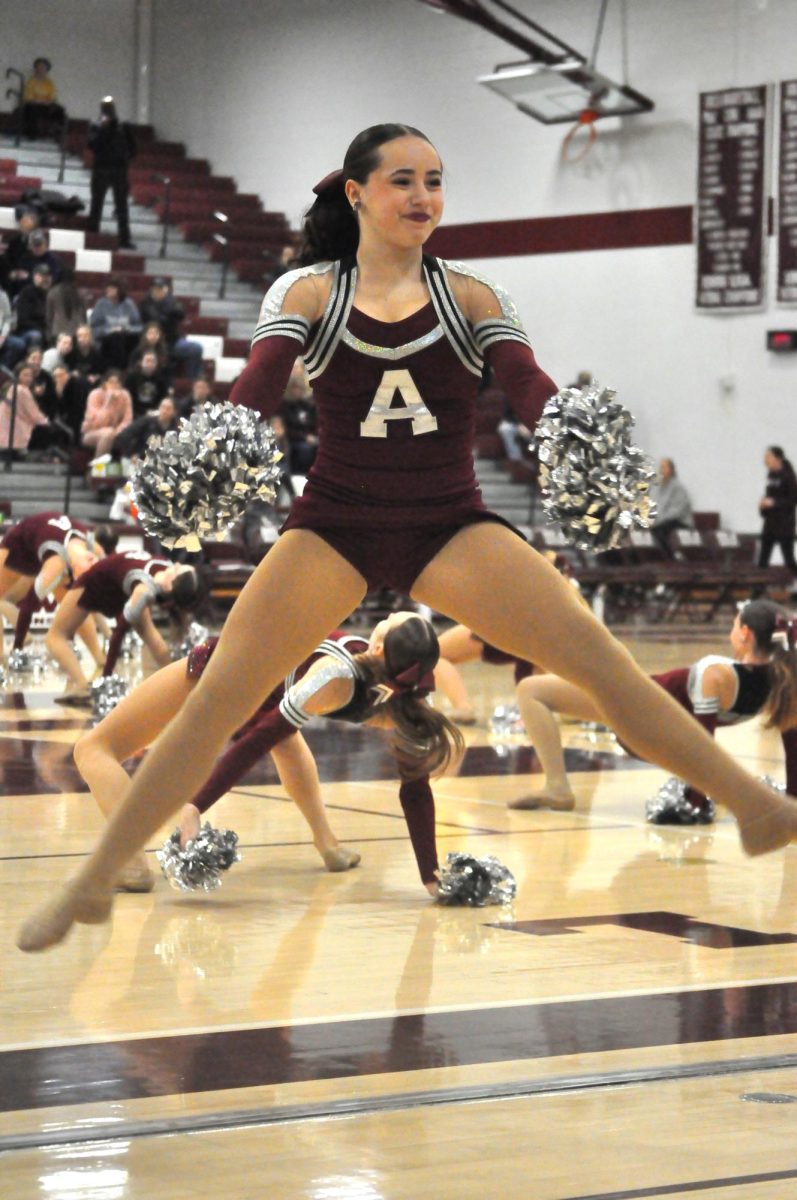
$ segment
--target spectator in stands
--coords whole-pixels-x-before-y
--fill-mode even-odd
[[[43,352],[40,346],[32,346],[25,357],[25,362],[31,369],[33,376],[30,386],[35,401],[48,418],[52,418],[55,413],[56,401],[55,386],[51,375],[43,367]]]
[[[664,458],[659,462],[658,487],[655,498],[656,512],[651,532],[666,554],[673,555],[669,537],[676,529],[694,529],[694,520],[691,501],[688,493],[678,478],[673,459]]]
[[[17,230],[8,240],[3,254],[0,258],[0,283],[8,293],[12,300],[26,283],[30,282],[30,271],[26,261],[30,259],[28,241],[31,233],[39,227],[39,215],[29,206],[20,205],[16,210]]]
[[[146,351],[135,368],[125,376],[125,386],[132,399],[134,418],[154,411],[169,391],[169,380],[159,368],[158,357],[154,351]]]
[[[151,284],[147,295],[142,302],[141,313],[143,321],[158,323],[166,342],[171,360],[184,369],[186,376],[191,379],[196,379],[202,371],[203,349],[201,343],[180,336],[180,326],[185,314],[183,307],[177,302],[171,292],[169,281],[162,278],[155,278]]]
[[[63,266],[59,280],[52,285],[47,295],[46,314],[47,337],[49,342],[55,342],[61,333],[76,335],[79,326],[84,325],[87,319],[86,306],[82,295],[75,283],[75,274],[73,268]]]
[[[80,375],[73,373],[64,365],[57,365],[53,368],[52,375],[55,392],[55,416],[72,431],[74,444],[79,445],[82,425],[85,415],[88,392],[88,385]]]
[[[132,399],[122,385],[121,371],[111,368],[105,372],[101,386],[89,393],[85,415],[81,429],[81,437],[83,445],[93,450],[96,458],[109,452],[117,435],[132,422]]]
[[[797,480],[794,469],[781,446],[773,445],[767,448],[763,459],[768,472],[765,495],[758,504],[763,520],[760,543],[759,566],[765,567],[769,565],[772,549],[776,544],[780,547],[784,562],[793,575],[797,576],[797,567],[794,554],[795,524],[795,507],[797,503]]]
[[[532,435],[528,427],[519,421],[505,399],[502,416],[496,428],[504,447],[507,458],[515,462],[521,462],[524,458],[523,450],[529,446]]]
[[[145,454],[149,439],[154,436],[163,437],[165,433],[177,427],[179,418],[173,397],[167,396],[160,401],[157,411],[148,413],[135,420],[117,435],[112,448],[115,456],[132,460],[136,460]]]
[[[297,248],[292,244],[286,244],[282,249],[278,259],[272,259],[272,264],[269,270],[263,278],[269,287],[275,280],[290,270],[294,269],[297,265]]]
[[[593,384],[593,377],[591,371],[587,370],[580,370],[577,375],[575,380],[567,385],[567,387],[574,388],[581,390],[586,390]]]
[[[57,337],[54,345],[45,350],[42,359],[42,368],[52,375],[55,366],[64,366],[69,369],[74,346],[73,339],[70,333],[60,333]]]
[[[79,326],[76,332],[73,354],[72,368],[75,373],[85,379],[87,383],[93,386],[99,382],[102,372],[102,363],[100,351],[95,343],[90,325],[84,324]]]
[[[137,342],[142,329],[140,314],[134,301],[127,296],[125,287],[121,279],[114,277],[106,284],[104,297],[97,301],[90,318],[90,324],[93,335],[100,348],[102,360],[105,367],[114,367],[124,370],[127,366],[132,351]]]
[[[11,331],[13,321],[11,303],[8,295],[4,289],[0,287],[0,365],[8,370],[12,369],[24,354],[25,346],[23,339],[16,337]]]
[[[91,205],[87,225],[88,230],[99,231],[105,199],[108,189],[112,191],[115,207],[120,249],[134,250],[129,227],[128,196],[129,189],[128,166],[136,152],[136,142],[131,126],[126,122],[120,122],[113,97],[105,97],[100,104],[100,120],[91,124],[88,137],[88,148],[93,152],[93,165],[91,177]]]
[[[22,120],[24,137],[35,140],[40,137],[51,136],[58,137],[65,118],[64,108],[57,103],[57,93],[54,82],[50,76],[51,62],[45,57],[37,57],[33,63],[33,72],[24,85],[23,94]]]
[[[7,457],[10,440],[14,458],[20,456],[18,452],[27,451],[34,429],[47,426],[49,422],[45,414],[41,411],[32,394],[33,370],[28,364],[24,363],[15,368],[16,381],[4,380],[0,386],[0,452]],[[15,389],[16,391],[16,404],[13,427],[13,439],[11,439],[11,425],[12,407]]]
[[[144,327],[137,344],[131,354],[128,365],[131,370],[139,365],[144,354],[150,352],[155,353],[157,357],[159,370],[167,375],[170,359],[168,345],[160,325],[155,321],[149,321]]]
[[[304,366],[301,360],[297,360],[292,369],[279,411],[284,423],[289,446],[290,472],[295,475],[305,475],[314,462],[317,453],[318,439],[316,434],[317,420],[316,406],[312,397]]]
[[[27,245],[27,251],[22,260],[22,266],[27,269],[31,279],[38,265],[45,265],[49,268],[53,281],[60,280],[63,269],[61,257],[49,249],[49,235],[46,229],[36,228],[29,234]]]
[[[16,335],[24,342],[26,349],[34,345],[43,345],[46,335],[46,303],[47,293],[52,281],[51,269],[44,263],[36,264],[31,281],[22,288],[16,299]]]
[[[197,408],[206,403],[213,403],[216,399],[212,393],[211,384],[205,376],[201,376],[193,381],[189,395],[178,402],[178,408],[181,416],[188,416]]]

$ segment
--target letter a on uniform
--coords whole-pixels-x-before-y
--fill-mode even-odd
[[[361,422],[361,436],[387,438],[387,422],[397,420],[411,420],[413,436],[436,431],[438,421],[427,408],[409,371],[404,369],[385,371],[365,420]],[[401,407],[390,407],[397,392],[403,402]]]

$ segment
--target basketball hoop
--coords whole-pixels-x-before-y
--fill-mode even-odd
[[[597,138],[595,122],[601,114],[598,108],[592,106],[594,98],[590,96],[590,104],[581,111],[576,121],[568,131],[563,140],[561,151],[561,161],[571,163],[580,161],[590,152]],[[585,131],[584,136],[578,136],[581,130]]]

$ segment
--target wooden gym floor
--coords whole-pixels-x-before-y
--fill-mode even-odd
[[[660,829],[644,824],[644,803],[666,776],[622,754],[610,736],[574,725],[564,727],[580,806],[574,814],[508,811],[505,801],[533,788],[537,764],[519,737],[495,742],[486,718],[513,694],[508,669],[478,665],[465,671],[483,723],[467,733],[468,749],[460,772],[436,784],[439,847],[497,855],[517,875],[518,895],[511,908],[453,909],[433,905],[418,881],[389,756],[374,732],[317,722],[309,731],[336,834],[363,853],[360,868],[343,875],[325,874],[303,824],[266,761],[217,806],[213,819],[241,836],[242,859],[215,894],[180,895],[160,881],[152,895],[119,897],[112,926],[76,929],[63,946],[42,956],[23,956],[12,946],[16,926],[92,845],[101,821],[71,764],[70,751],[84,718],[51,702],[61,682],[50,675],[3,696],[0,712],[0,917],[2,924],[0,1023],[0,1196],[5,1200],[263,1200],[448,1200],[506,1194],[531,1200],[621,1200],[657,1196],[791,1200],[797,1193],[797,849],[748,861],[726,816],[707,829]],[[629,643],[646,670],[682,664],[725,648],[725,624],[711,631],[655,629]],[[752,771],[783,777],[779,740],[755,724],[721,735]]]

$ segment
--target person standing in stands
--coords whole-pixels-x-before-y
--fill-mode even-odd
[[[119,121],[114,100],[109,96],[103,99],[100,106],[100,120],[91,124],[88,137],[88,146],[93,154],[93,165],[91,177],[91,205],[86,229],[99,231],[105,198],[109,188],[113,193],[120,249],[134,250],[129,227],[128,200],[129,185],[128,178],[128,166],[137,151],[133,131],[128,123]]]
[[[765,495],[758,504],[763,520],[760,543],[759,566],[768,567],[772,550],[776,544],[780,547],[784,562],[793,575],[797,577],[797,565],[794,554],[795,524],[795,507],[797,503],[797,480],[793,466],[786,457],[783,448],[777,445],[767,447],[763,460],[768,471]]]

